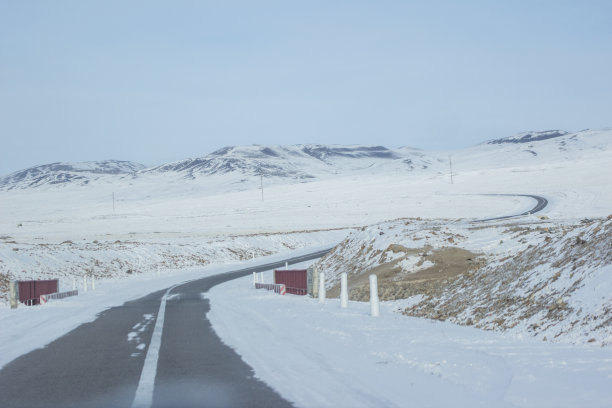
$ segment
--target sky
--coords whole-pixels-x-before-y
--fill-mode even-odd
[[[0,175],[43,163],[116,159],[154,165],[206,154],[227,145],[321,143],[408,146],[431,150],[457,149],[524,131],[601,129],[612,126],[612,1],[517,0],[513,1],[331,1],[114,1],[22,1],[0,0]]]

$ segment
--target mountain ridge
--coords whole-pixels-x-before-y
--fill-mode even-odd
[[[12,173],[7,176],[0,179],[0,190],[10,190],[16,188],[25,188],[38,187],[44,185],[58,185],[76,182],[82,184],[87,184],[92,180],[105,175],[119,175],[132,174],[147,167],[136,162],[117,160],[103,160],[101,161],[78,162],[70,163],[58,162],[31,167]]]
[[[271,178],[301,181],[347,173],[387,168],[401,172],[428,171],[440,174],[447,172],[449,152],[429,152],[404,146],[393,150],[383,146],[347,145],[296,144],[292,145],[268,145],[226,146],[204,156],[186,159],[151,167],[134,162],[113,160],[75,163],[52,163],[18,171],[0,179],[0,191],[34,188],[45,186],[87,185],[94,181],[102,179],[113,180],[129,177],[133,179],[166,175],[175,180],[193,180],[210,176],[235,175],[238,181],[259,176]],[[526,132],[500,139],[494,139],[472,147],[451,152],[458,162],[477,161],[483,165],[497,167],[512,164],[513,160],[535,162],[545,160],[564,160],[579,156],[589,149],[607,150],[612,141],[612,129],[599,131],[586,130],[574,133],[557,130],[538,132]]]
[[[226,174],[237,171],[249,176],[283,177],[298,179],[307,179],[316,177],[315,173],[328,171],[333,173],[342,161],[347,161],[382,160],[397,160],[405,157],[383,146],[342,145],[297,144],[299,145],[273,145],[227,146],[202,157],[186,159],[143,170],[141,173],[177,172],[187,178],[193,179],[200,175]]]
[[[561,130],[549,130],[545,131],[541,131],[537,132],[532,131],[524,132],[511,136],[487,141],[486,144],[492,144],[515,143],[528,143],[546,140],[561,137],[570,134],[569,132]]]

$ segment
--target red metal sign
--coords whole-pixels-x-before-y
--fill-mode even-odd
[[[59,288],[59,280],[55,279],[56,280],[42,280],[20,281],[18,282],[19,292],[19,301],[28,305],[33,305],[39,303],[40,296],[53,293],[58,292]]]
[[[284,284],[286,287],[286,292],[292,294],[303,295],[307,295],[307,270],[274,270],[274,282],[277,284]]]

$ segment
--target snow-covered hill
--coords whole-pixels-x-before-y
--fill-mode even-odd
[[[128,161],[107,160],[105,161],[82,162],[76,163],[55,163],[37,166],[16,172],[0,179],[0,190],[24,189],[45,186],[53,186],[70,184],[85,185],[104,176],[115,175],[123,175],[133,173],[146,167],[140,164]]]
[[[102,174],[115,176],[113,183],[137,183],[142,179],[145,183],[155,180],[159,183],[168,183],[173,184],[178,180],[195,180],[213,176],[224,176],[224,182],[236,182],[248,177],[262,177],[282,182],[294,182],[392,165],[403,170],[426,169],[431,161],[424,154],[416,151],[402,150],[395,151],[381,146],[303,145],[281,146],[264,146],[254,145],[226,147],[205,156],[183,160],[146,169],[141,165],[129,162],[112,161],[79,163],[57,163],[25,169],[0,179],[0,190],[24,189],[70,183],[81,185],[90,184]],[[125,174],[130,174],[129,178],[125,178]]]
[[[156,167],[141,173],[176,173],[185,178],[192,179],[203,176],[233,173],[242,176],[263,176],[269,178],[310,179],[330,174],[335,174],[368,168],[405,159],[407,155],[403,155],[381,146],[298,145],[286,146],[265,146],[254,145],[250,146],[226,147],[200,158],[189,159]]]
[[[559,130],[547,130],[549,131],[533,132],[523,132],[516,135],[498,139],[488,141],[487,144],[494,144],[517,143],[529,143],[564,136],[570,133],[565,131]]]
[[[505,168],[514,171],[519,171],[540,166],[556,165],[567,161],[595,159],[609,153],[612,147],[612,130],[586,130],[575,133],[569,133],[561,131],[535,132],[522,133],[507,138],[492,140],[469,148],[451,152],[454,169],[458,172],[467,171],[482,171],[486,169]]]
[[[368,275],[378,275],[380,298],[387,301],[407,298],[404,314],[483,328],[531,335],[552,341],[612,345],[612,297],[609,292],[612,285],[612,215],[607,219],[586,219],[570,223],[561,223],[535,217],[509,221],[483,222],[459,222],[455,220],[427,220],[405,219],[376,224],[351,233],[343,242],[319,262],[319,268],[326,275],[330,296],[337,296],[340,273],[348,273],[351,299],[365,301],[369,298]]]
[[[0,190],[27,189],[44,187],[53,188],[70,185],[91,185],[100,182],[122,185],[149,185],[166,186],[174,191],[177,182],[205,180],[227,186],[246,183],[262,176],[274,184],[287,184],[346,175],[414,173],[432,176],[446,174],[450,171],[449,156],[452,156],[453,172],[459,175],[466,172],[497,168],[512,168],[530,166],[545,166],[553,162],[590,158],[609,151],[612,144],[612,130],[591,131],[587,130],[575,133],[554,130],[543,132],[528,132],[505,138],[492,140],[470,148],[446,152],[429,152],[407,147],[391,149],[381,146],[345,145],[237,146],[223,148],[202,157],[192,158],[145,169],[142,165],[130,162],[112,161],[77,163],[57,163],[25,169],[0,179]]]

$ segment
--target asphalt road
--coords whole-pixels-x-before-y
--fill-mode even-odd
[[[499,220],[518,217],[533,214],[538,212],[544,209],[548,204],[548,200],[543,197],[535,195],[521,194],[483,194],[486,196],[501,196],[524,197],[528,197],[536,200],[536,205],[531,209],[522,213],[518,214],[510,215],[495,217],[485,219],[475,220],[478,222],[483,222],[495,220]]]
[[[0,371],[0,407],[125,407],[138,406],[173,407],[290,407],[291,404],[262,382],[255,378],[252,369],[230,348],[223,344],[214,332],[206,316],[210,303],[200,295],[220,283],[256,272],[264,271],[321,257],[330,250],[325,250],[303,256],[192,281],[167,290],[159,291],[117,307],[103,311],[95,321],[84,324],[41,349],[35,350],[12,361]],[[149,351],[160,307],[166,294],[161,341],[150,388],[142,385],[142,379],[148,371],[143,368],[150,355]],[[148,388],[152,394],[147,402]],[[145,397],[134,400],[137,395]]]

